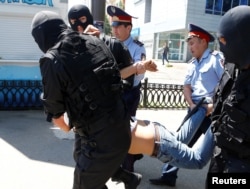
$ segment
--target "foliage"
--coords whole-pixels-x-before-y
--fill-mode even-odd
[[[111,35],[111,27],[109,23],[109,21],[106,15],[105,14],[104,28],[104,33],[107,35]]]

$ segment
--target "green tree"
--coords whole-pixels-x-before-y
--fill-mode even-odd
[[[111,35],[111,27],[109,23],[109,21],[107,17],[107,15],[105,15],[104,28],[104,33],[107,35]]]

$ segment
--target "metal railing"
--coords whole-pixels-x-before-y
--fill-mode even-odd
[[[16,110],[37,109],[42,109],[42,104],[40,99],[40,95],[42,91],[42,82],[39,80],[0,80],[0,110]]]
[[[183,93],[183,85],[169,84],[152,83],[148,83],[148,78],[145,78],[144,82],[143,83],[142,82],[140,103],[138,108],[144,108],[165,109],[183,109],[188,107],[188,105],[186,101],[185,100]]]
[[[43,109],[40,97],[42,90],[42,82],[39,80],[0,80],[0,110],[16,110],[39,109]],[[183,86],[181,85],[169,84],[149,83],[147,78],[142,82],[141,93],[141,98],[140,102],[139,109],[182,109],[187,108],[187,104],[184,98],[183,91]]]

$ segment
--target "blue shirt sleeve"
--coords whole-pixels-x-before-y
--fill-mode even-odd
[[[124,40],[125,47],[126,45],[130,53],[134,63],[143,60],[141,59],[146,57],[146,52],[145,48],[143,44],[136,43],[131,36],[125,41]],[[141,81],[144,77],[145,74],[137,74],[139,75],[135,75],[134,81],[134,85],[132,86],[138,86]]]

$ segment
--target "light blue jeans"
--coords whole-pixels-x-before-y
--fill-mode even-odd
[[[160,149],[158,153],[157,158],[163,162],[180,168],[195,169],[200,169],[204,167],[208,162],[212,156],[213,150],[215,144],[214,141],[210,126],[206,132],[202,142],[197,145],[195,145],[191,148],[186,145],[192,138],[198,129],[206,115],[206,108],[200,107],[198,111],[189,118],[184,124],[179,131],[174,133],[170,131],[164,126],[158,123],[154,122],[154,124],[158,126],[159,133],[160,137]]]

